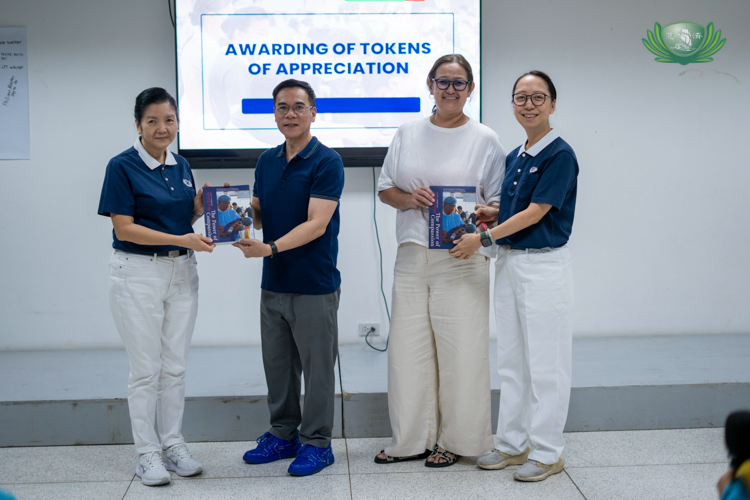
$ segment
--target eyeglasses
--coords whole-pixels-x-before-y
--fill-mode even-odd
[[[470,82],[465,80],[457,79],[459,80],[438,79],[432,78],[431,80],[435,83],[438,89],[443,90],[447,90],[451,84],[456,91],[461,91],[467,88]]]
[[[547,97],[552,97],[542,93],[535,93],[530,95],[522,93],[517,93],[512,95],[514,104],[518,106],[522,106],[526,104],[527,100],[530,98],[533,105],[536,106],[540,106],[544,104]]]
[[[290,106],[283,104],[276,106],[274,106],[274,110],[277,115],[284,116],[291,110],[296,115],[300,115],[305,114],[308,109],[311,109],[315,106],[306,106],[302,104],[296,104],[290,107]]]

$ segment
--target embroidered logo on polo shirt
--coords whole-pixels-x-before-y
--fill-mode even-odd
[[[192,187],[192,184],[190,180],[188,179],[183,179],[184,184],[188,187]]]
[[[539,169],[535,166],[532,166],[529,171],[531,173],[536,173],[538,170]]]

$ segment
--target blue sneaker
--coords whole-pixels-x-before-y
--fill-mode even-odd
[[[298,431],[293,440],[283,440],[267,432],[257,439],[257,447],[246,452],[243,457],[244,462],[255,464],[263,464],[287,458],[296,457],[298,451],[302,445],[299,439]]]
[[[296,458],[288,468],[288,472],[293,475],[302,476],[312,475],[320,471],[326,467],[334,463],[334,457],[330,443],[325,449],[308,444],[304,444],[299,450]]]

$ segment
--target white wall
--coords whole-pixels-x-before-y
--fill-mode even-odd
[[[749,224],[744,204],[750,173],[750,161],[743,150],[750,125],[750,33],[746,28],[750,7],[747,0],[634,2],[528,0],[521,5],[487,0],[483,6],[483,121],[498,132],[508,151],[524,140],[523,131],[511,116],[510,95],[514,78],[530,69],[543,69],[553,77],[559,93],[555,125],[577,152],[581,168],[577,216],[571,241],[574,254],[577,297],[575,335],[715,333],[747,333],[750,329],[750,308],[743,307],[750,292],[746,254]],[[2,26],[27,26],[32,160],[0,162],[0,235],[0,350],[117,347],[121,345],[109,313],[107,293],[111,232],[110,221],[95,214],[107,159],[132,145],[135,135],[131,117],[133,98],[146,87],[158,85],[174,91],[173,31],[164,2],[153,0],[106,1],[96,0],[1,0]],[[363,342],[354,333],[358,322],[386,322],[379,290],[378,256],[372,221],[372,170],[350,168],[341,204],[340,268],[343,278],[340,323],[341,342]],[[208,255],[200,255],[201,303],[193,345],[242,345],[259,343],[258,310],[261,261],[246,261],[236,249],[223,247]],[[713,62],[686,66],[656,63],[640,42],[649,28],[683,20],[715,25],[728,40]],[[388,300],[395,252],[394,211],[378,202],[377,208],[384,253],[385,285]],[[251,170],[195,171],[196,181],[250,183]]]

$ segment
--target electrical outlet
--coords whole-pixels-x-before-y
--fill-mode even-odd
[[[358,328],[358,332],[360,337],[365,337],[369,334],[368,338],[375,337],[379,336],[380,329],[380,325],[376,323],[360,323]]]

